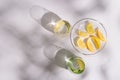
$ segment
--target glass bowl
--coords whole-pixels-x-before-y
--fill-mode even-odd
[[[80,20],[75,23],[72,29],[70,34],[70,38],[72,45],[77,51],[86,55],[96,54],[97,53],[103,49],[106,44],[106,40],[105,42],[100,40],[100,43],[101,45],[99,49],[96,49],[97,50],[93,52],[88,49],[88,46],[86,41],[88,37],[89,39],[90,37],[91,36],[96,36],[97,38],[97,34],[95,30],[95,33],[92,35],[89,35],[83,39],[85,40],[83,41],[86,47],[86,49],[83,49],[77,46],[76,45],[75,40],[77,36],[78,38],[78,34],[75,32],[78,30],[82,31],[87,32],[86,28],[86,24],[89,22],[92,23],[94,30],[97,28],[99,28],[100,32],[101,31],[107,41],[107,34],[105,29],[103,25],[101,25],[103,24],[98,21],[94,19],[89,18],[85,18],[85,19]],[[94,47],[95,49],[95,44],[94,43]],[[81,37],[80,35],[79,37]]]

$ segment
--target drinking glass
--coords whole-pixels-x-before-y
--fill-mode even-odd
[[[43,27],[47,30],[51,32],[61,36],[65,36],[69,34],[70,32],[71,26],[68,21],[64,20],[61,18],[56,14],[40,6],[34,5],[36,6],[34,6],[30,9],[30,13],[31,17],[35,20]]]
[[[73,55],[75,54],[70,51],[64,48],[58,47],[60,46],[52,45],[47,45],[44,49],[44,53],[47,58],[55,64],[59,66],[60,67],[67,69],[74,73],[79,74],[83,72],[85,68],[85,64],[81,57],[79,57],[75,55]]]

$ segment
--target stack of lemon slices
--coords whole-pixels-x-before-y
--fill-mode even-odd
[[[106,39],[104,35],[100,29],[99,30],[99,26],[95,28],[93,24],[91,23],[93,22],[87,22],[85,25],[85,31],[81,30],[82,29],[77,29],[76,32],[77,36],[74,40],[74,42],[75,46],[79,48],[79,49],[91,51],[89,52],[94,53],[101,49],[102,45],[102,43],[105,43],[106,41]]]

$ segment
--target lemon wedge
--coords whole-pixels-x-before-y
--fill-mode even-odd
[[[88,33],[80,30],[77,31],[78,35],[79,36],[84,37],[88,36]]]
[[[86,24],[86,31],[90,34],[94,34],[95,32],[94,27],[93,29],[93,24],[89,22]]]
[[[100,39],[97,37],[91,37],[92,40],[96,48],[96,49],[100,49],[101,47]]]
[[[77,38],[76,43],[77,46],[82,49],[86,49],[87,48],[85,44],[81,38]]]
[[[92,43],[91,38],[88,38],[86,44],[89,51],[94,52],[95,52],[95,49],[93,44]]]
[[[101,29],[97,28],[96,31],[98,38],[103,41],[106,42],[106,40],[104,36],[100,30]]]

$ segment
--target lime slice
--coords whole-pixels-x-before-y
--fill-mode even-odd
[[[74,73],[78,74],[82,73],[85,69],[85,63],[80,59],[82,58],[70,58],[68,62],[66,62],[67,68]]]

